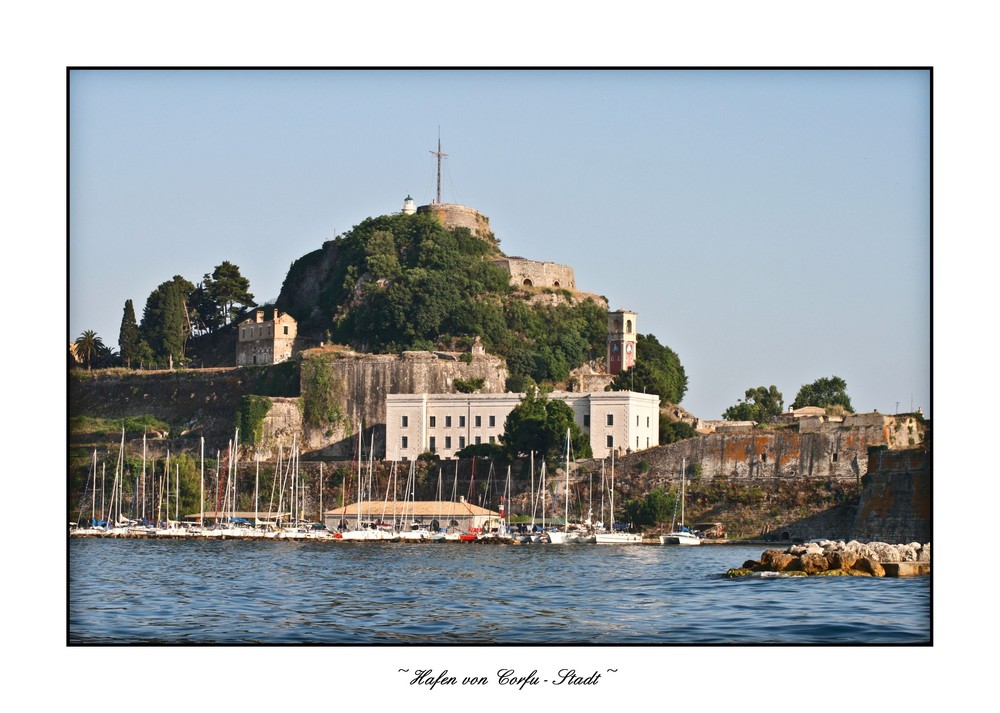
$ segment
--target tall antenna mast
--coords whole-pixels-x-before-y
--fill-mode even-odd
[[[438,150],[429,152],[437,157],[437,195],[435,203],[440,205],[441,201],[441,159],[448,156],[441,151],[441,141],[439,133],[438,146]]]

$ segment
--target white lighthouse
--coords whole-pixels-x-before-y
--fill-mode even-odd
[[[417,209],[414,201],[410,195],[407,195],[403,205],[402,212],[405,215],[411,215],[415,214]]]

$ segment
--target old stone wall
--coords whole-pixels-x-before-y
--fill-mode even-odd
[[[233,434],[236,417],[242,396],[259,391],[259,369],[216,369],[122,373],[118,372],[94,372],[81,378],[72,375],[69,380],[69,416],[88,416],[113,419],[151,415],[170,424],[178,430],[178,435],[188,432],[206,437],[209,448],[223,447]]]
[[[863,479],[863,488],[852,532],[853,539],[894,543],[931,542],[932,486],[930,454],[921,448],[902,451],[875,451],[868,464],[868,470]]]
[[[516,257],[495,259],[494,263],[506,270],[510,276],[510,283],[517,287],[532,286],[538,288],[543,287],[576,290],[574,268],[550,262],[539,262]]]
[[[458,227],[468,228],[473,234],[485,239],[493,240],[494,236],[490,227],[488,218],[475,209],[468,206],[457,204],[428,204],[417,208],[418,213],[430,213],[439,219],[445,227],[452,229]]]
[[[405,352],[400,355],[371,355],[332,353],[328,355],[320,353],[306,354],[308,358],[328,358],[336,384],[336,390],[341,396],[340,408],[345,421],[318,429],[301,428],[306,450],[318,451],[322,456],[343,457],[354,452],[358,423],[362,424],[365,451],[371,447],[373,434],[375,454],[385,453],[385,403],[387,394],[456,393],[455,380],[483,379],[484,383],[478,393],[504,393],[508,373],[503,359],[487,354],[473,354],[468,364],[456,354],[421,352]]]
[[[838,425],[817,432],[800,433],[793,428],[749,432],[715,433],[686,440],[622,457],[622,467],[645,460],[649,469],[668,475],[680,473],[682,458],[688,465],[697,464],[702,478],[750,479],[755,478],[857,478],[867,469],[867,446],[885,444],[885,434],[881,427],[868,426],[845,428]]]

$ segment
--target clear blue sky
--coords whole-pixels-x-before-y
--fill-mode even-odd
[[[420,205],[433,199],[435,186],[434,150],[440,128],[445,153],[443,200],[472,206],[487,214],[506,254],[573,265],[579,289],[606,295],[612,307],[636,310],[639,328],[677,351],[690,380],[683,406],[701,418],[717,418],[750,387],[776,385],[789,405],[801,386],[823,376],[841,376],[858,411],[930,410],[930,76],[924,71],[623,71],[277,71],[77,71],[70,82],[70,341],[89,328],[115,348],[124,302],[132,299],[139,319],[148,293],[177,273],[195,283],[225,259],[239,264],[259,302],[276,298],[290,263],[370,216],[398,211],[409,192]]]

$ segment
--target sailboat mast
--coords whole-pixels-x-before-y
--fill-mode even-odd
[[[146,491],[146,434],[144,431],[143,440],[142,473],[141,472],[142,483],[141,515],[140,516],[142,520],[146,519],[145,509]]]
[[[254,504],[254,528],[259,527],[259,453],[255,453],[255,471]]]
[[[320,465],[319,478],[319,514],[318,521],[325,524],[323,516],[323,464],[321,461]]]
[[[200,526],[204,527],[204,438],[202,435],[200,443]]]
[[[614,532],[615,526],[615,453],[613,448],[611,454],[611,531]]]
[[[95,447],[93,457],[92,486],[91,484],[92,492],[92,508],[91,527],[94,526],[96,507],[96,477],[97,455],[97,451]]]
[[[682,457],[682,481],[681,504],[681,527],[684,528],[685,524],[685,493],[686,465],[684,457]]]
[[[565,510],[565,516],[564,529],[568,529],[569,523],[568,517],[569,501],[569,462],[570,440],[570,430],[568,427],[567,429],[566,462]]]

